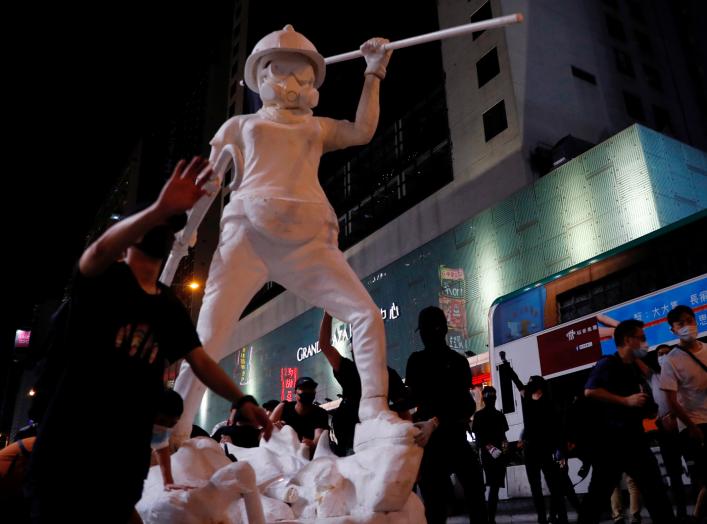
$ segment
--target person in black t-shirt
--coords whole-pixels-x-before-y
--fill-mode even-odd
[[[152,429],[163,388],[164,371],[169,364],[183,357],[190,363],[199,378],[221,396],[233,401],[244,399],[244,408],[264,426],[268,435],[272,427],[264,411],[247,400],[225,372],[204,351],[188,314],[176,296],[158,280],[162,264],[171,247],[178,225],[173,219],[192,207],[204,193],[202,186],[211,173],[208,161],[196,157],[190,164],[180,161],[155,202],[151,206],[112,226],[81,255],[71,299],[72,303],[64,345],[54,357],[62,360],[59,380],[41,424],[31,461],[28,486],[33,522],[127,522],[140,495],[150,462]],[[83,440],[80,453],[70,453],[76,446],[75,428],[101,428],[107,420],[111,423],[111,442],[97,436]]]
[[[563,494],[564,488],[558,463],[555,461],[556,453],[564,448],[560,432],[556,429],[558,417],[548,391],[547,382],[543,377],[536,375],[530,376],[527,384],[523,384],[505,357],[505,352],[499,352],[503,362],[499,367],[499,373],[508,373],[521,395],[524,427],[521,440],[526,471],[539,523],[544,524],[548,522],[541,482],[541,470],[551,495],[551,513],[559,523],[567,523],[567,517]]]
[[[487,501],[489,520],[489,524],[494,524],[498,500],[498,493],[500,488],[505,486],[506,461],[503,452],[507,447],[507,441],[505,435],[509,428],[504,414],[497,410],[495,406],[497,396],[495,388],[491,386],[485,386],[482,392],[484,408],[475,413],[472,425],[472,431],[476,437],[476,442],[481,454],[482,463],[486,478],[486,485],[490,487]]]
[[[355,427],[359,422],[358,409],[361,396],[361,383],[359,374],[354,361],[343,356],[339,352],[331,343],[332,317],[325,311],[321,324],[319,339],[319,348],[324,354],[331,366],[335,378],[342,388],[341,401],[332,418],[332,425],[336,441],[335,451],[340,457],[350,454],[353,450]],[[388,365],[388,395],[389,407],[404,419],[410,419],[409,410],[410,406],[409,393],[398,373]]]
[[[230,443],[236,446],[246,448],[258,447],[260,442],[261,430],[244,414],[242,410],[237,410],[233,417],[233,424],[219,428],[212,437],[220,443]]]
[[[232,403],[229,412],[227,419],[216,424],[212,429],[210,436],[218,442],[220,442],[222,432],[224,428],[234,425],[237,408],[236,403]]]
[[[650,390],[636,362],[646,354],[647,344],[642,322],[632,319],[621,322],[613,332],[618,353],[603,358],[596,363],[585,385],[585,396],[594,403],[595,424],[596,429],[590,450],[593,472],[587,495],[582,501],[578,523],[593,524],[599,522],[600,515],[623,472],[630,475],[637,484],[653,522],[668,524],[676,522],[658,466],[643,429],[642,419],[655,415],[657,408],[650,394]]]
[[[322,408],[313,404],[315,399],[317,383],[311,377],[300,377],[295,384],[296,394],[296,401],[288,402],[283,401],[277,406],[271,415],[272,422],[277,423],[281,421],[294,429],[303,443],[309,446],[312,455],[323,431],[329,428],[327,412]]]
[[[280,402],[274,399],[272,399],[263,403],[262,406],[265,410],[269,417],[271,415],[274,410],[279,404]]]
[[[447,320],[443,311],[439,307],[429,306],[420,312],[418,320],[418,330],[425,349],[411,354],[407,362],[406,381],[417,409],[415,416],[420,433],[415,437],[417,443],[425,447],[420,469],[420,486],[428,523],[435,524],[446,522],[447,513],[446,502],[451,473],[455,473],[463,488],[468,508],[470,523],[487,523],[487,515],[483,477],[477,456],[472,450],[466,438],[469,420],[475,411],[475,403],[469,391],[472,383],[470,365],[464,356],[450,348],[446,342]]]
[[[250,419],[246,413],[242,410],[237,409],[237,403],[232,403],[228,419],[214,431],[211,437],[221,444],[230,443],[239,447],[247,448],[258,447],[262,431],[254,421]],[[263,408],[269,416],[269,413],[263,404]]]

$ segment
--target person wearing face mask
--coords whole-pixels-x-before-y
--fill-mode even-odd
[[[157,459],[163,479],[164,489],[168,491],[182,489],[188,489],[188,486],[175,484],[171,467],[171,455],[169,447],[169,438],[175,425],[178,421],[183,411],[183,402],[181,397],[173,390],[165,388],[159,401],[157,414],[152,432],[151,447]]]
[[[276,407],[271,415],[272,422],[276,424],[280,421],[292,427],[300,438],[301,442],[309,447],[312,455],[323,431],[329,428],[327,412],[322,408],[313,404],[316,394],[317,383],[311,377],[301,377],[296,382],[296,401],[282,402]]]
[[[661,369],[660,388],[666,393],[670,409],[678,419],[681,430],[680,439],[683,454],[693,466],[690,471],[693,482],[700,488],[695,507],[695,515],[698,520],[707,518],[705,504],[707,479],[706,475],[707,463],[705,439],[707,435],[707,345],[698,339],[698,327],[694,311],[687,306],[678,305],[667,315],[667,322],[672,332],[679,337],[679,342],[664,360]]]
[[[619,483],[622,473],[630,475],[636,483],[653,522],[670,524],[676,521],[663,483],[660,470],[643,429],[642,419],[654,416],[658,409],[650,394],[650,390],[636,361],[646,355],[647,345],[643,322],[633,319],[620,322],[613,333],[617,352],[598,361],[592,370],[585,386],[584,394],[593,404],[595,432],[590,450],[593,472],[587,495],[583,498],[578,522],[582,524],[595,524],[599,522],[602,510],[606,505],[615,486]]]
[[[198,377],[218,394],[231,401],[247,399],[222,368],[205,353],[187,310],[170,289],[157,280],[179,218],[204,195],[203,183],[212,172],[206,159],[196,157],[190,162],[180,161],[153,204],[113,225],[85,250],[79,260],[71,297],[71,307],[61,344],[50,357],[62,361],[48,366],[57,370],[58,379],[40,425],[30,464],[28,484],[33,522],[90,522],[124,523],[128,521],[141,495],[150,464],[152,431],[164,385],[165,368],[183,358],[190,363]],[[76,447],[75,427],[98,427],[109,417],[119,442],[107,451],[104,438],[83,439],[81,453],[66,452]],[[250,403],[246,407],[270,433],[271,425],[264,411]],[[98,481],[91,476],[96,470],[96,457],[101,457],[101,469],[107,473]],[[82,504],[71,504],[79,490]]]
[[[486,484],[489,489],[487,500],[488,520],[490,524],[494,524],[498,501],[498,493],[500,488],[505,486],[506,460],[503,454],[508,445],[505,434],[508,430],[508,425],[504,414],[495,408],[497,396],[495,387],[485,386],[482,391],[482,395],[484,407],[474,414],[472,428],[481,456],[481,460],[485,475]]]
[[[677,420],[670,408],[666,392],[660,389],[660,383],[662,371],[672,347],[666,344],[661,344],[644,359],[648,372],[652,393],[658,407],[656,422],[658,430],[656,434],[664,464],[670,481],[670,488],[675,506],[677,519],[684,519],[686,515],[686,496],[682,478],[683,474],[682,459]]]
[[[425,448],[420,468],[419,483],[425,508],[425,516],[429,524],[439,524],[447,521],[446,497],[449,491],[451,473],[456,475],[463,489],[471,524],[486,524],[487,515],[483,477],[478,457],[472,450],[466,438],[469,420],[477,408],[469,390],[472,380],[471,372],[467,358],[447,346],[446,337],[448,330],[447,319],[443,310],[435,306],[430,306],[421,310],[418,317],[418,332],[425,349],[411,353],[406,366],[406,382],[417,410],[414,416],[415,424],[420,430],[414,441]]]

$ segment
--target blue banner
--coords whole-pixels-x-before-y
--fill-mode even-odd
[[[699,333],[707,331],[707,276],[702,276],[677,286],[655,294],[644,297],[605,311],[597,317],[600,331],[602,351],[603,355],[616,353],[616,346],[613,339],[613,328],[620,322],[631,318],[643,321],[645,325],[644,329],[648,344],[652,348],[660,344],[671,342],[677,338],[671,331],[666,319],[668,313],[677,305],[685,305],[690,307],[695,311]]]
[[[499,304],[493,314],[493,339],[496,346],[536,333],[544,329],[544,307],[546,296],[545,286],[541,286],[519,296]]]

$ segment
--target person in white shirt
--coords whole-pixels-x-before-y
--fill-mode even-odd
[[[707,461],[705,442],[707,431],[707,346],[698,339],[698,329],[694,311],[687,306],[678,305],[667,315],[667,321],[672,332],[679,337],[679,344],[668,354],[661,367],[660,388],[666,392],[670,410],[685,427],[681,433],[681,438],[684,456],[695,463],[691,473],[692,479],[700,488],[695,508],[695,515],[698,519],[705,518],[705,493]]]
[[[657,437],[664,465],[670,481],[670,488],[675,506],[678,520],[683,519],[687,516],[687,506],[685,488],[682,480],[683,472],[683,466],[677,419],[670,409],[666,391],[660,389],[661,369],[673,348],[665,343],[655,347],[655,351],[648,354],[644,361],[646,365],[652,393],[658,408],[656,423],[658,429]]]

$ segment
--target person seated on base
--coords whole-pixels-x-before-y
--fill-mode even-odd
[[[229,443],[239,447],[247,448],[258,447],[260,442],[261,432],[260,428],[240,410],[236,410],[233,419],[233,424],[222,428],[217,431],[218,437],[218,441],[222,444]],[[216,433],[213,438],[217,438]]]
[[[280,402],[274,398],[263,403],[262,406],[266,413],[270,416],[274,410],[279,404]]]
[[[329,429],[327,412],[321,407],[314,405],[317,383],[311,377],[300,377],[295,384],[296,392],[296,401],[282,401],[275,409],[271,415],[271,421],[275,424],[281,421],[293,428],[298,435],[301,441],[309,447],[312,455],[324,430]]]

